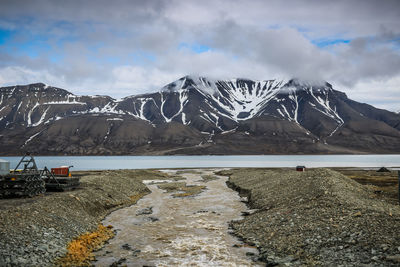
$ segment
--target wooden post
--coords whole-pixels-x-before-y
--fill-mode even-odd
[[[400,204],[400,169],[398,172],[398,192],[399,206]]]

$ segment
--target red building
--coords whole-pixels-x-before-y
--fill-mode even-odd
[[[306,169],[306,167],[304,166],[296,166],[296,171],[300,171],[304,172]]]

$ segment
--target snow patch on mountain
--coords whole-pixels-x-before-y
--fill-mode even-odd
[[[76,96],[65,90],[39,84],[30,86],[24,92],[20,87],[16,88],[23,94],[27,93],[29,98],[23,105],[21,101],[16,111],[22,110],[23,119],[28,127],[34,127],[53,120],[52,118],[61,118],[81,114],[103,114],[126,115],[149,122],[153,125],[160,123],[180,122],[185,125],[189,125],[198,118],[205,121],[204,125],[212,125],[216,131],[227,132],[237,128],[240,122],[264,115],[275,117],[293,122],[301,126],[303,112],[302,106],[309,104],[311,108],[335,121],[338,125],[328,136],[334,135],[345,122],[337,110],[335,103],[331,98],[335,99],[332,87],[328,82],[302,81],[298,79],[286,80],[266,80],[232,79],[220,80],[192,75],[182,78],[161,88],[159,92],[132,96],[116,100],[106,96]],[[14,93],[15,87],[10,87],[0,92],[0,111],[4,109],[7,96]],[[211,130],[208,126],[204,126],[207,131]],[[0,114],[4,120],[6,114]]]
[[[206,103],[212,108],[216,104],[224,110],[225,110],[229,118],[235,121],[244,120],[254,117],[279,91],[279,90],[284,81],[269,80],[259,81],[255,81],[244,79],[216,80],[208,79],[204,77],[190,76],[186,76],[174,82],[167,85],[161,89],[160,93],[171,92],[177,92],[180,94],[186,90],[196,90],[206,98]],[[183,104],[183,100],[180,100],[181,108]],[[168,123],[172,118],[166,118]]]

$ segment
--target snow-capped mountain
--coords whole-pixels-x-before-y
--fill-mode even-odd
[[[24,150],[31,150],[47,154],[107,154],[180,153],[200,154],[207,153],[219,154],[302,153],[328,153],[391,152],[400,151],[400,115],[350,100],[344,93],[334,90],[329,83],[309,83],[294,79],[288,81],[276,80],[255,81],[247,79],[215,80],[202,77],[186,76],[161,88],[158,92],[128,97],[118,100],[105,96],[76,96],[65,90],[41,84],[35,84],[0,88],[0,138],[3,148],[14,153]]]
[[[111,103],[115,100],[107,96],[77,96],[65,90],[48,86],[41,83],[24,86],[17,86],[0,88],[0,128],[11,128],[18,124],[28,127],[34,127],[77,114],[93,113],[100,112],[99,107],[107,111],[107,104]]]
[[[243,121],[262,116],[268,115],[294,122],[298,124],[301,119],[299,113],[305,93],[309,95],[309,104],[317,111],[334,120],[339,127],[344,122],[329,102],[329,94],[335,94],[331,87],[327,84],[321,87],[301,87],[302,85],[293,81],[288,82],[272,80],[260,81],[253,81],[244,79],[220,80],[214,81],[201,77],[195,77],[186,76],[162,88],[159,93],[130,97],[126,98],[113,106],[113,111],[126,112],[141,119],[154,123],[167,123],[173,121],[179,122],[185,125],[191,125],[202,131],[211,132],[220,132],[231,131]]]

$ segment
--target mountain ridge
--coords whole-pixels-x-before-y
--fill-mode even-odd
[[[0,137],[3,154],[17,154],[24,150],[29,150],[41,154],[88,154],[92,155],[111,154],[275,154],[294,153],[298,154],[329,153],[398,153],[400,149],[400,115],[349,99],[345,93],[335,90],[329,82],[313,83],[292,79],[287,81],[269,80],[255,81],[248,79],[215,80],[204,77],[185,76],[151,93],[128,96],[118,100],[108,96],[83,96],[75,95],[66,90],[39,83],[19,86],[0,87]],[[92,129],[88,129],[86,125],[92,125]]]

